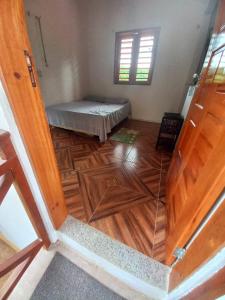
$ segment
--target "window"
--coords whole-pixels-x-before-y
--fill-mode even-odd
[[[136,30],[125,32],[120,32],[116,33],[115,56],[114,79],[115,84],[142,85],[150,85],[152,77],[154,65],[155,55],[159,33],[159,28],[154,28],[150,29],[140,30]]]

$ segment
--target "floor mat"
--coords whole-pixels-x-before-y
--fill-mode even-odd
[[[103,285],[95,279],[75,265],[63,256],[57,253],[53,259],[35,290],[30,300],[46,300],[51,299],[57,300],[62,299],[67,300],[71,299],[72,300],[120,300],[124,299]]]
[[[129,144],[133,144],[135,141],[137,137],[138,133],[138,131],[126,128],[121,128],[117,133],[113,134],[111,138],[109,139],[123,143]]]

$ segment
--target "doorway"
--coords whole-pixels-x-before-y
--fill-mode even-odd
[[[31,85],[29,69],[24,59],[24,49],[31,51],[24,21],[24,6],[19,0],[18,15],[23,19],[17,18],[16,22],[22,26],[20,31],[13,29],[17,32],[23,33],[23,39],[19,36],[12,48],[16,51],[10,54],[10,72],[8,70],[9,65],[5,63],[3,58],[9,56],[2,54],[2,65],[3,73],[2,77],[5,81],[5,85],[9,93],[9,98],[20,128],[31,155],[32,160],[40,182],[51,216],[56,228],[62,224],[67,215],[67,209],[75,217],[101,230],[115,238],[160,261],[165,262],[166,217],[165,200],[165,180],[171,157],[169,153],[155,151],[155,146],[159,125],[155,123],[131,120],[125,120],[122,126],[139,132],[139,137],[132,146],[108,140],[105,144],[101,144],[96,138],[57,128],[48,128],[45,112],[41,98],[38,80],[35,82],[36,86]],[[1,23],[3,37],[7,45],[12,45],[13,41],[6,36],[7,21],[5,18]],[[10,13],[12,18],[16,18],[13,13],[15,9],[13,2],[2,2]],[[18,96],[24,101],[18,109]],[[66,199],[66,206],[60,183],[62,183],[64,195]],[[19,63],[15,59],[15,53],[19,55]],[[19,89],[18,94],[12,91],[12,83],[15,91]],[[28,108],[32,111],[32,115],[28,115]],[[34,67],[34,75],[37,80],[37,74]],[[50,131],[52,136],[53,146],[50,139]],[[57,158],[58,168],[56,166],[55,154]]]

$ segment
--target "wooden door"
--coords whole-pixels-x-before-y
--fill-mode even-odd
[[[169,290],[173,290],[183,282],[187,278],[191,277],[194,272],[206,264],[210,260],[220,251],[224,248],[225,244],[225,217],[225,195],[221,197],[223,202],[219,205],[217,209],[206,224],[197,237],[191,244],[188,248],[183,259],[177,262],[173,268],[170,277]],[[224,287],[225,285],[225,276],[224,278]]]
[[[39,85],[38,78],[34,64],[29,65],[32,60],[32,52],[27,31],[25,19],[25,13],[23,0],[0,0],[0,10],[1,14],[0,23],[0,42],[1,46],[0,57],[0,79],[2,82],[11,108],[31,162],[44,200],[53,224],[57,229],[61,226],[68,214],[63,193],[55,155],[46,116]]]
[[[221,19],[221,12],[223,12],[220,6],[218,19],[221,25],[218,28],[218,20],[215,28],[218,30],[214,48],[211,57],[203,75],[198,89],[193,100],[178,143],[175,150],[168,175],[167,190],[168,229],[167,248],[167,264],[171,264],[174,259],[173,253],[177,247],[183,248],[207,213],[221,193],[225,185],[225,51],[224,30],[225,18]],[[223,0],[221,6],[225,4]]]

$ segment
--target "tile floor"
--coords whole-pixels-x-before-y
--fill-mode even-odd
[[[125,144],[109,140],[104,143],[99,143],[96,137],[92,137],[57,128],[51,130],[67,206],[71,215],[116,239],[161,262],[165,260],[166,215],[165,208],[165,180],[171,157],[169,153],[155,151],[155,145],[160,124],[140,121],[126,120],[112,131],[114,132],[123,127],[138,130],[139,134],[136,142],[132,145]]]

